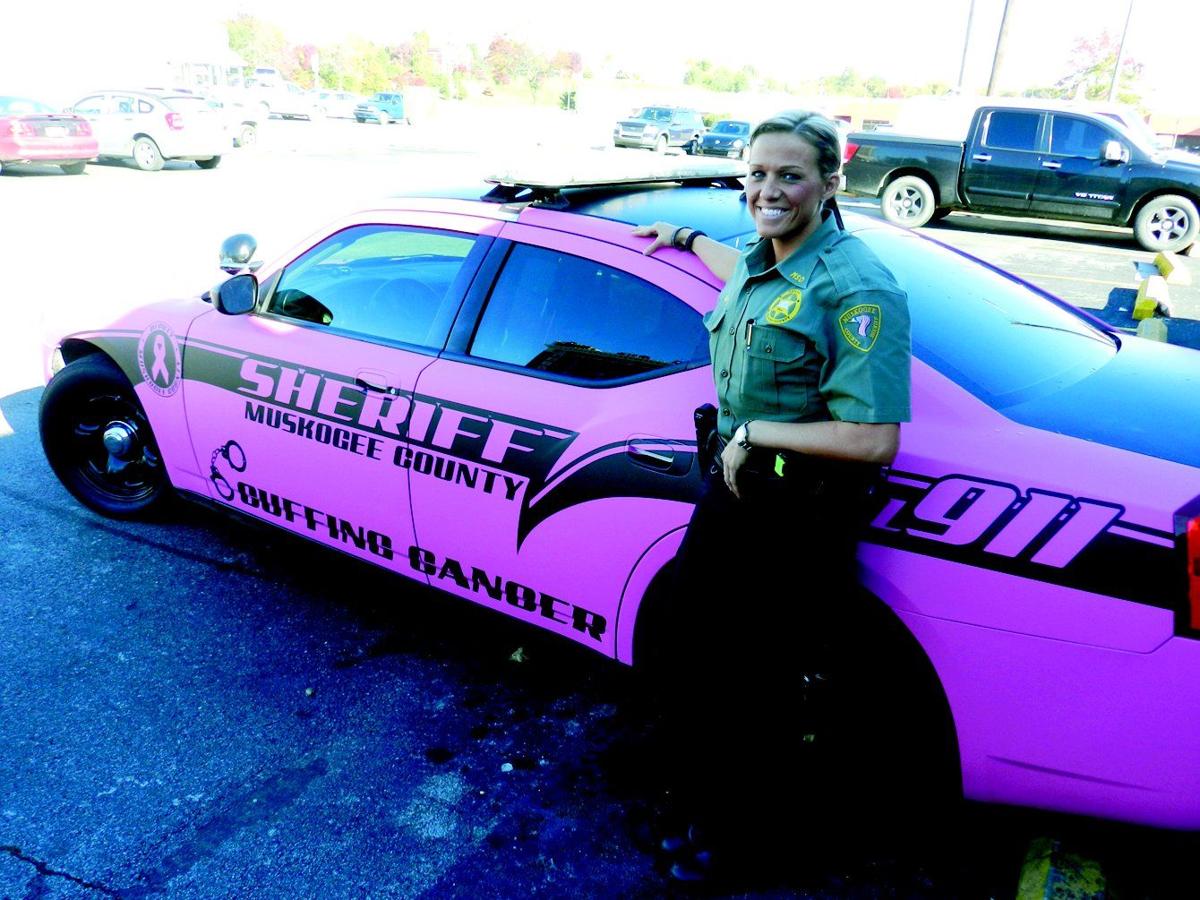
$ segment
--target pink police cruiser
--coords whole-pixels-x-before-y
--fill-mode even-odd
[[[403,198],[339,221],[255,272],[243,270],[205,295],[151,304],[102,329],[70,335],[55,350],[40,415],[44,451],[63,484],[86,506],[111,517],[143,516],[174,494],[206,500],[564,636],[629,665],[651,657],[668,624],[660,614],[663,585],[699,488],[692,411],[713,397],[702,318],[720,288],[694,256],[666,249],[647,259],[630,225],[659,219],[686,222],[738,248],[754,235],[731,164],[696,161],[686,170],[635,180],[574,183],[513,179],[455,196]],[[901,696],[909,728],[900,736],[878,727],[874,764],[897,780],[909,777],[900,744],[918,747],[965,796],[1185,829],[1200,823],[1200,355],[1119,332],[1008,274],[926,239],[876,222],[849,220],[849,226],[890,266],[910,297],[914,338],[913,417],[860,556],[863,583],[877,616],[864,619],[862,641],[879,652],[878,693],[860,696],[862,722],[889,722],[885,708]],[[771,624],[768,604],[748,595],[728,612]],[[786,540],[763,553],[766,563],[786,556]],[[820,585],[797,581],[797,599]],[[247,266],[252,246],[229,266]]]

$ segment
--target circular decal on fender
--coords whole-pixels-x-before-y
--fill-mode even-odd
[[[179,344],[173,331],[167,323],[155,322],[143,333],[138,343],[138,364],[144,382],[157,394],[164,397],[172,396],[179,388],[181,372],[181,356]]]

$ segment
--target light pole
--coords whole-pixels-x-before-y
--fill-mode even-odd
[[[1133,7],[1134,0],[1129,0],[1129,4],[1126,18],[1121,40],[1115,61],[1113,73],[1108,94],[1108,101],[1112,102],[1114,97],[1119,74],[1130,21]]]
[[[968,51],[972,28],[975,0],[970,0],[964,42],[963,53],[957,85],[957,92],[961,95],[963,87]]]
[[[1006,41],[1010,9],[1012,0],[1005,0],[1004,8],[996,45],[991,73],[987,89],[987,96],[993,96],[997,76],[1003,55],[1004,45]]]

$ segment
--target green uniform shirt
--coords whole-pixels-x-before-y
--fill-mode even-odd
[[[909,420],[911,350],[907,298],[888,270],[862,241],[840,230],[828,215],[814,233],[787,258],[775,264],[770,240],[758,240],[742,254],[714,309],[703,318],[710,333],[710,349],[718,400],[719,433],[729,439],[738,424],[749,419],[800,422],[836,420],[860,423],[897,423]]]

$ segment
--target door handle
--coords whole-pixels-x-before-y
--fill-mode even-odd
[[[388,374],[372,370],[360,370],[357,374],[354,381],[355,386],[364,392],[373,392],[394,395],[399,393],[398,387],[391,385]]]
[[[976,161],[983,162],[989,162],[992,160],[992,156],[988,154],[974,154],[972,158]]]
[[[675,454],[671,451],[660,449],[651,449],[644,445],[644,441],[629,441],[626,446],[626,451],[632,461],[649,468],[665,471],[671,469],[675,461]]]
[[[1041,164],[1044,168],[1057,170],[1061,168],[1062,164],[1061,162],[1051,161],[1043,161]]]

